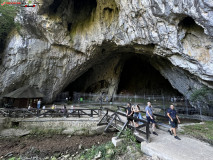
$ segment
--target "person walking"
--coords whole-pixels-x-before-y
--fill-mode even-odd
[[[127,106],[126,112],[127,120],[131,123],[129,124],[133,125],[133,121],[132,116],[133,118],[133,112],[132,108],[131,103],[128,103]]]
[[[133,109],[134,113],[133,117],[138,119],[139,117],[140,110],[139,105],[135,105]],[[137,120],[134,120],[134,123],[135,127],[138,127],[139,125]]]
[[[159,135],[155,132],[156,126],[156,121],[155,123],[153,112],[152,107],[150,102],[148,102],[146,108],[145,109],[146,113],[146,117],[149,124],[150,124],[151,121],[152,124],[152,128],[154,136],[155,135]]]
[[[140,108],[139,103],[137,106],[139,110],[138,119],[143,120],[143,118],[140,112]],[[139,120],[138,125],[142,125],[144,123],[140,121]]]
[[[40,109],[41,105],[41,101],[40,98],[37,102],[37,109]]]
[[[180,123],[179,116],[178,118],[177,113],[174,107],[174,105],[170,105],[170,107],[167,112],[167,117],[168,115],[171,127],[169,131],[168,129],[168,131],[171,135],[174,134],[174,138],[180,140],[181,140],[176,134],[177,126],[178,128],[178,123]]]
[[[66,105],[64,105],[63,114],[64,114],[64,118],[67,118],[67,110]]]

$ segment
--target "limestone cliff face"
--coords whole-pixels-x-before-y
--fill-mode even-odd
[[[96,72],[100,77],[90,79],[90,85],[104,79],[108,84],[108,91],[110,95],[116,92],[122,64],[118,68],[119,60],[128,53],[133,53],[150,56],[151,63],[171,84],[171,85],[188,98],[194,89],[206,86],[213,89],[213,0],[123,0],[43,0],[43,4],[34,8],[25,8],[20,11],[15,20],[20,23],[22,27],[20,31],[13,31],[8,38],[7,44],[3,54],[2,62],[0,66],[0,93],[4,94],[20,86],[29,85],[37,85],[46,96],[45,100],[48,102],[52,101],[56,95],[90,68],[105,63],[105,67],[99,68],[107,71],[108,75],[104,75],[105,71]],[[115,61],[113,56],[118,56]],[[110,62],[108,66],[106,62]]]

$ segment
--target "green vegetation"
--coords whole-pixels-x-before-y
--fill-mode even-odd
[[[37,127],[36,127],[32,129],[30,134],[35,135],[53,135],[58,134],[59,135],[60,133],[61,135],[64,129],[63,128],[61,129],[45,129]]]
[[[190,97],[190,100],[194,102],[198,101],[203,102],[207,102],[208,104],[209,100],[209,95],[213,95],[213,90],[206,87],[203,88],[199,89],[198,89],[193,92]]]
[[[98,157],[103,160],[110,159],[116,159],[116,157],[126,154],[128,151],[128,145],[130,149],[130,147],[134,147],[134,153],[136,152],[140,153],[140,157],[142,154],[140,150],[140,143],[137,143],[135,137],[130,130],[125,130],[124,133],[121,138],[125,139],[122,145],[118,147],[113,147],[115,146],[111,143],[113,142],[108,142],[108,143],[97,146],[94,146],[90,149],[85,151],[80,154],[80,157],[76,157],[78,158],[76,159],[85,160],[85,159],[90,160]]]
[[[100,153],[101,153],[102,160],[103,159],[105,159],[105,157],[112,158],[113,158],[114,152],[115,147],[113,146],[112,142],[108,142],[108,143],[98,146],[94,146],[90,149],[88,151],[84,151],[81,155],[79,159],[82,160],[88,159],[89,160],[93,159],[94,157]],[[107,151],[108,149],[112,149],[112,151],[113,149],[112,154],[107,154]]]
[[[67,103],[68,105],[72,105],[74,103],[72,101],[68,101]]]
[[[17,7],[15,7],[12,5],[3,5],[5,6],[1,6],[0,15],[0,46],[4,46],[6,38],[12,29],[17,26],[14,21],[14,17],[16,16],[17,11]],[[3,47],[0,47],[0,53],[3,49]]]
[[[207,122],[203,123],[205,124],[197,124],[188,126],[184,126],[184,131],[181,133],[189,135],[204,141],[210,143],[212,146],[213,144],[213,122],[211,121]]]
[[[7,160],[21,160],[21,158],[12,157]]]

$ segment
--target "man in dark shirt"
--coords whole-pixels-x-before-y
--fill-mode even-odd
[[[179,141],[180,139],[176,134],[176,130],[178,126],[178,123],[180,123],[179,116],[178,118],[175,108],[174,110],[174,105],[170,105],[170,107],[167,112],[167,117],[168,115],[171,127],[170,130],[168,130],[172,136],[172,133],[174,133],[174,138],[178,139]]]
[[[132,119],[133,115],[133,111],[132,108],[131,103],[128,103],[127,105],[126,112],[127,120],[130,121],[130,124],[133,125],[133,117]]]

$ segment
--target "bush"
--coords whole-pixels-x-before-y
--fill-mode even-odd
[[[205,87],[203,87],[203,88],[195,90],[191,95],[190,98],[191,101],[194,102],[200,101],[201,102],[210,103],[210,96],[212,96],[213,94],[213,90],[209,88]]]
[[[3,5],[5,6],[1,6],[0,13],[0,47],[1,45],[0,50],[0,52],[2,52],[4,47],[1,47],[5,45],[6,39],[8,35],[13,28],[17,26],[14,21],[14,17],[16,16],[17,11],[17,7],[10,5]]]

